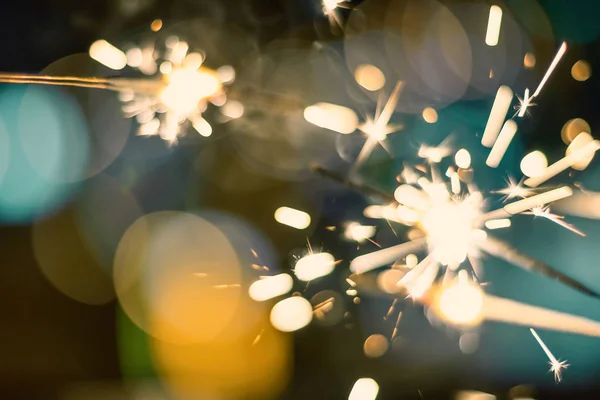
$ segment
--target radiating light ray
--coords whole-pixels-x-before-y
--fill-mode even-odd
[[[594,140],[578,150],[568,155],[556,162],[546,168],[543,174],[537,177],[525,180],[525,185],[532,187],[538,186],[572,166],[581,160],[587,158],[595,153],[600,147],[600,141]]]
[[[504,195],[503,202],[517,198],[525,198],[531,196],[536,193],[534,189],[528,188],[523,186],[523,181],[517,182],[512,176],[508,176],[506,180],[507,187],[503,189],[495,190],[491,191],[492,194],[500,194]]]
[[[562,58],[566,52],[567,46],[566,42],[563,42],[561,45],[549,67],[537,88],[531,97],[534,98],[538,96],[543,88],[545,84]]]
[[[552,213],[549,206],[539,206],[534,208],[530,211],[522,213],[524,214],[544,218],[580,236],[585,237],[586,234],[572,225],[562,220],[564,217],[560,215]]]
[[[533,328],[530,328],[530,331],[548,358],[551,366],[550,371],[554,373],[554,378],[557,383],[561,381],[562,377],[562,368],[566,369],[570,364],[566,364],[566,360],[562,361],[557,360],[555,356],[552,353]]]

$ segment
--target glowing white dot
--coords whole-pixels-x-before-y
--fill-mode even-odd
[[[348,400],[375,400],[377,396],[379,391],[379,387],[376,381],[370,378],[359,378],[355,383],[349,395]]]
[[[545,169],[548,167],[548,161],[545,155],[540,151],[536,150],[526,155],[522,160],[520,164],[520,167],[523,174],[528,177],[538,177],[544,174]]]
[[[303,281],[310,281],[330,274],[335,269],[335,259],[330,253],[317,253],[315,254],[310,254],[300,259],[296,264],[294,269],[294,273],[297,277],[299,279]]]
[[[313,311],[311,303],[303,297],[295,296],[279,301],[272,309],[270,315],[271,324],[277,329],[283,332],[292,332],[301,329],[310,323],[313,317]]]
[[[455,155],[455,161],[456,165],[460,168],[465,169],[469,168],[471,164],[471,157],[469,152],[465,149],[460,149]]]
[[[301,230],[307,228],[310,224],[311,220],[310,215],[305,212],[288,207],[279,207],[275,212],[274,216],[276,221],[282,224]]]

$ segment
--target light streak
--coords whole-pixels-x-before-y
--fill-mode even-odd
[[[533,208],[554,202],[568,197],[573,195],[573,190],[567,186],[561,187],[548,191],[510,203],[499,209],[484,214],[480,217],[480,221],[484,222],[493,219],[498,219],[512,216],[529,210]]]
[[[294,273],[299,280],[306,281],[310,281],[330,274],[335,269],[335,259],[330,253],[316,253],[314,254],[310,254],[303,257],[297,262],[294,269]]]
[[[394,263],[395,261],[415,252],[425,249],[427,242],[425,238],[421,238],[384,249],[372,252],[358,257],[351,261],[350,266],[351,272],[361,274],[376,269],[385,265]]]
[[[523,117],[526,113],[529,107],[532,107],[538,104],[531,102],[532,98],[529,93],[530,93],[528,88],[526,88],[524,94],[523,98],[521,98],[518,94],[517,96],[519,103],[520,104],[516,106],[517,111],[516,115],[519,117]]]
[[[600,147],[600,141],[594,140],[578,150],[568,155],[546,168],[543,174],[537,177],[525,180],[525,185],[532,187],[536,187],[550,179],[583,159],[587,159],[589,156],[594,154]]]
[[[548,358],[550,363],[551,367],[550,371],[554,373],[554,378],[557,383],[561,381],[562,377],[562,369],[565,368],[565,369],[569,366],[566,361],[561,361],[557,360],[555,356],[552,353],[533,328],[530,328],[530,331]]]
[[[511,222],[510,219],[494,219],[485,222],[485,227],[488,229],[493,230],[498,229],[507,228],[511,226]]]
[[[577,135],[568,146],[566,152],[566,157],[584,147],[590,143],[594,140],[590,134],[586,132],[581,132],[577,134]],[[581,171],[586,169],[593,159],[595,153],[591,152],[589,154],[583,157],[571,166],[571,168]]]
[[[496,168],[499,164],[503,157],[514,136],[517,131],[517,123],[513,120],[507,120],[501,130],[499,136],[498,136],[486,161],[486,163],[489,167]]]
[[[275,220],[281,224],[289,226],[299,230],[305,229],[310,225],[311,221],[310,215],[303,211],[297,210],[286,206],[278,208],[275,212],[274,215]]]
[[[501,25],[502,19],[502,9],[496,5],[492,5],[490,8],[486,37],[485,41],[487,45],[492,47],[497,45],[498,43]]]
[[[127,64],[127,57],[122,51],[105,40],[98,40],[91,45],[89,52],[91,58],[111,69],[116,70],[122,70]]]
[[[370,378],[359,378],[355,383],[349,395],[348,400],[375,400],[378,394],[379,390],[379,386],[376,381]]]
[[[558,64],[559,62],[566,52],[567,46],[566,42],[563,42],[560,47],[555,56],[544,76],[531,98],[534,98],[538,96],[549,78]]]
[[[292,290],[293,286],[293,279],[287,274],[278,274],[280,275],[271,276],[264,279],[260,279],[251,284],[249,288],[249,296],[254,300],[259,302],[268,300],[285,294]]]
[[[341,106],[329,103],[325,103],[321,102],[308,107],[304,111],[304,118],[309,122],[317,126],[344,134],[348,134],[352,133],[357,129],[358,123],[358,118],[354,111],[346,107]]]
[[[498,90],[483,134],[481,142],[484,147],[492,147],[494,144],[502,127],[513,98],[513,91],[507,86],[501,86]]]

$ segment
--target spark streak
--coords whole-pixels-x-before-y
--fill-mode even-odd
[[[563,56],[566,52],[567,46],[566,42],[563,42],[545,74],[543,78],[531,98],[535,98],[539,95],[545,84]]]
[[[496,5],[492,5],[490,8],[486,37],[485,41],[487,45],[492,47],[497,45],[498,43],[501,25],[502,19],[502,9]]]
[[[551,370],[554,374],[555,380],[557,383],[561,381],[562,377],[562,373],[561,369],[564,368],[566,369],[569,365],[564,361],[560,361],[556,359],[556,358],[548,348],[533,328],[530,328],[531,333],[537,341],[540,346],[547,356],[550,362]]]
[[[501,129],[511,104],[513,97],[513,91],[507,86],[503,85],[498,89],[483,135],[481,141],[482,145],[486,147],[492,147],[496,140]]]

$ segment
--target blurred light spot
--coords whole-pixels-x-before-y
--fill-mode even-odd
[[[474,353],[477,349],[479,345],[479,335],[474,332],[468,332],[462,334],[459,340],[459,347],[461,351],[465,354],[470,354]]]
[[[471,165],[471,157],[469,152],[465,149],[460,149],[455,155],[455,161],[456,165],[460,168],[465,169],[469,168]]]
[[[566,152],[566,156],[583,148],[589,144],[594,140],[590,134],[586,132],[582,132],[575,137],[575,138],[567,148]],[[587,156],[585,156],[579,160],[571,166],[573,169],[581,171],[585,169],[590,164],[593,159],[595,154],[594,152],[590,152]]]
[[[244,110],[242,103],[234,100],[230,100],[225,103],[221,109],[221,113],[226,116],[232,119],[236,119],[242,117]]]
[[[163,61],[160,65],[159,70],[161,74],[166,75],[170,74],[172,72],[173,68],[173,66],[171,62],[167,61]]]
[[[315,254],[310,254],[303,257],[297,262],[294,268],[294,273],[297,277],[299,279],[303,281],[310,281],[330,274],[335,269],[335,259],[330,253],[317,253]]]
[[[495,400],[496,398],[495,396],[487,393],[475,391],[461,391],[456,394],[456,400]]]
[[[367,90],[372,91],[377,91],[381,89],[385,84],[386,80],[384,75],[381,70],[374,66],[369,64],[362,64],[357,67],[354,75],[356,80],[358,84]]]
[[[198,116],[192,119],[192,125],[197,132],[202,136],[204,137],[208,137],[212,135],[213,129],[212,131],[212,127],[202,116]],[[160,127],[160,123],[159,121],[159,125]]]
[[[379,386],[376,381],[370,378],[359,378],[355,383],[349,395],[348,400],[375,400],[378,394],[379,390]]]
[[[122,70],[127,64],[127,57],[121,50],[104,40],[98,40],[92,44],[89,50],[90,57],[109,68],[115,70]]]
[[[185,57],[183,62],[183,66],[185,69],[196,70],[201,66],[204,61],[204,55],[200,53],[196,52],[189,52]]]
[[[498,44],[501,26],[502,20],[502,9],[496,5],[492,5],[490,8],[486,37],[485,41],[488,46],[495,46]]]
[[[349,134],[354,132],[358,125],[358,118],[353,110],[342,106],[323,102],[307,107],[304,111],[304,116],[305,120],[317,126],[344,134]]]
[[[430,107],[428,107],[423,110],[422,116],[424,120],[428,123],[432,124],[437,122],[438,118],[438,114],[437,114],[436,110]]]
[[[141,49],[136,47],[133,48],[129,49],[128,49],[126,53],[126,60],[127,64],[131,67],[137,68],[138,67],[142,64],[143,60],[143,54]]]
[[[332,326],[340,322],[344,317],[345,309],[344,305],[345,301],[340,293],[330,290],[325,290],[319,292],[311,298],[310,302],[313,308],[313,313],[315,322],[323,326]]]
[[[311,221],[310,215],[302,211],[298,210],[288,207],[279,207],[275,212],[274,217],[276,221],[280,223],[300,230],[305,229],[310,225]]]
[[[227,66],[222,66],[217,69],[216,72],[221,82],[225,84],[228,84],[234,81],[236,76],[234,68],[230,66],[226,65]]]
[[[561,130],[561,137],[564,143],[568,145],[582,132],[585,132],[591,134],[591,129],[589,124],[584,120],[580,118],[575,118],[566,122],[563,126]]]
[[[313,311],[312,306],[309,301],[299,296],[295,296],[282,300],[273,306],[270,316],[271,324],[277,329],[283,332],[290,332],[298,330],[304,327],[310,323],[313,317]]]
[[[535,67],[536,63],[536,58],[534,54],[529,52],[525,54],[524,59],[524,64],[525,68],[529,69],[533,69]]]
[[[94,305],[106,304],[114,298],[114,292],[110,273],[103,271],[102,267],[94,260],[85,243],[79,235],[75,223],[73,212],[69,209],[58,214],[49,219],[36,223],[33,228],[32,241],[34,254],[41,271],[51,284],[59,291],[65,295],[79,302]]]
[[[195,215],[181,212],[158,212],[141,217],[125,232],[119,244],[114,260],[114,283],[118,299],[123,309],[130,319],[146,332],[159,339],[176,343],[207,342],[216,338],[229,326],[239,307],[242,294],[240,286],[241,266],[235,250],[225,236],[215,225]]]
[[[151,24],[151,30],[155,32],[157,32],[161,29],[163,25],[162,20],[158,19],[155,19]]]
[[[439,298],[439,309],[444,317],[451,323],[468,325],[477,323],[481,316],[483,301],[483,297],[481,289],[472,284],[460,282],[443,289]]]
[[[572,66],[571,73],[573,78],[578,81],[585,81],[591,77],[591,67],[588,62],[583,60],[579,60]]]
[[[386,337],[380,334],[373,334],[366,339],[364,343],[363,349],[366,356],[370,358],[378,358],[384,355],[387,351],[389,347],[388,341]]]
[[[406,256],[406,266],[411,269],[417,266],[418,262],[418,259],[416,255],[414,254],[410,254]],[[415,237],[416,238],[424,237],[423,236],[423,231],[422,233],[419,229],[420,235]],[[411,238],[410,240],[415,240]]]
[[[401,292],[402,288],[397,285],[400,280],[404,275],[404,272],[398,269],[388,269],[381,272],[377,277],[377,283],[378,287],[382,292],[390,294],[395,294]]]
[[[522,160],[520,164],[520,167],[523,174],[528,177],[538,177],[544,174],[545,169],[548,167],[548,161],[545,155],[540,151],[536,150],[526,155]]]
[[[345,235],[347,239],[359,242],[363,242],[375,235],[376,230],[376,226],[367,226],[354,222],[349,224],[348,224],[345,231]]]
[[[497,229],[506,228],[511,226],[511,220],[507,218],[503,219],[496,219],[490,220],[485,222],[485,227],[488,229],[492,230]]]
[[[280,274],[275,276],[270,276],[263,279],[260,279],[251,284],[249,291],[249,296],[256,301],[265,301],[280,296],[289,292],[293,287],[293,280],[289,274]]]

